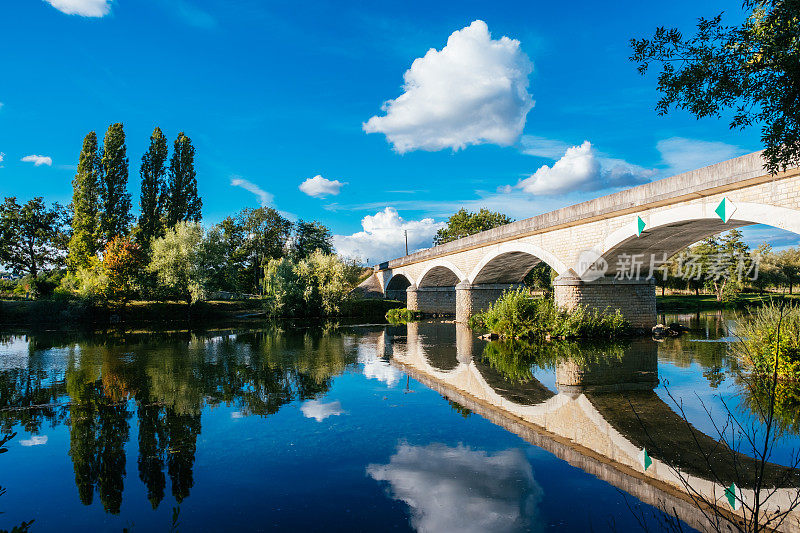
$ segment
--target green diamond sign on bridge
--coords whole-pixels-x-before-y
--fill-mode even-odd
[[[736,511],[741,507],[741,492],[733,482],[731,486],[725,489],[725,495],[728,502],[731,508]],[[737,492],[740,494],[737,497]]]
[[[721,218],[724,223],[728,222],[737,208],[733,202],[727,198],[723,198],[715,210],[715,213]]]
[[[637,237],[641,236],[641,234],[645,228],[646,224],[644,220],[639,216],[637,216]]]
[[[647,452],[646,448],[643,448],[640,452],[638,456],[639,461],[644,471],[646,471],[652,464],[652,460]]]

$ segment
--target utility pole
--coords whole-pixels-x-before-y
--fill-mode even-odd
[[[408,231],[406,230],[404,230],[405,238],[405,252],[407,256],[408,254]]]

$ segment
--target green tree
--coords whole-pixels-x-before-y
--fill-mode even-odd
[[[766,168],[772,173],[800,163],[800,57],[800,2],[796,0],[744,0],[743,7],[747,15],[745,21],[736,27],[723,24],[721,13],[710,19],[700,18],[695,36],[685,38],[678,29],[659,27],[650,39],[631,39],[631,61],[636,62],[640,73],[646,73],[651,63],[659,63],[662,69],[658,77],[657,88],[662,95],[656,107],[659,114],[664,116],[672,107],[687,110],[698,118],[712,116],[720,117],[732,110],[731,129],[742,129],[754,125],[761,125],[761,139],[765,148]]]
[[[103,170],[101,180],[101,202],[102,208],[100,220],[100,226],[103,243],[109,243],[114,237],[127,235],[131,218],[131,200],[130,195],[127,191],[128,175],[128,161],[126,150],[125,135],[122,122],[110,125],[105,135],[101,161]]]
[[[172,227],[182,221],[198,222],[201,220],[202,200],[198,195],[194,159],[195,151],[190,138],[181,131],[175,141],[173,153],[170,161],[166,200],[166,221],[167,227]]]
[[[264,267],[263,291],[265,298],[267,313],[272,316],[288,317],[307,316],[331,316],[337,313],[352,287],[348,282],[347,265],[335,255],[317,250],[306,258],[298,261],[285,257],[269,260]]]
[[[294,236],[292,246],[292,254],[295,259],[302,259],[307,257],[317,250],[321,250],[323,254],[333,254],[333,248],[332,235],[330,229],[317,221],[305,222],[301,219],[295,224],[294,231]]]
[[[781,272],[776,260],[776,255],[773,253],[770,245],[766,243],[762,243],[758,248],[751,253],[751,261],[757,261],[758,265],[758,274],[756,278],[751,280],[751,284],[761,292],[763,293],[767,287],[776,286],[781,283]]]
[[[439,229],[433,241],[434,245],[440,245],[477,233],[488,230],[513,222],[513,219],[499,212],[493,212],[483,208],[476,213],[470,212],[463,208],[451,215],[445,228]]]
[[[254,293],[258,291],[263,271],[262,265],[270,259],[279,258],[285,255],[287,242],[291,233],[292,223],[283,217],[274,209],[267,207],[254,209],[246,208],[233,217],[227,217],[218,225],[222,230],[228,264],[234,267],[237,273],[237,284],[241,291]]]
[[[205,297],[205,273],[202,268],[203,262],[203,243],[204,237],[202,225],[192,222],[179,222],[175,227],[167,229],[164,236],[153,241],[151,249],[151,262],[148,268],[151,272],[155,273],[160,283],[176,296],[191,304]]]
[[[116,237],[107,245],[103,255],[103,263],[108,280],[108,294],[109,298],[125,301],[131,298],[136,292],[138,279],[145,265],[141,247],[129,238],[125,237]]]
[[[84,139],[82,149],[79,156],[77,172],[73,182],[72,223],[72,236],[69,242],[68,263],[69,268],[74,271],[89,264],[90,258],[95,256],[100,248],[100,180],[102,169],[96,133],[92,130]]]
[[[66,228],[67,214],[65,209],[57,203],[48,208],[41,197],[34,198],[22,205],[17,204],[16,197],[7,197],[0,207],[0,263],[7,265],[16,275],[29,274],[35,279],[48,267],[56,266],[64,260],[68,239]]]
[[[793,287],[800,283],[800,248],[791,248],[776,253],[776,263],[784,283],[788,286],[789,294],[793,294]]]
[[[141,181],[141,191],[140,204],[141,214],[139,218],[139,240],[143,245],[148,246],[151,240],[162,235],[163,231],[163,220],[166,184],[165,179],[168,151],[167,140],[160,129],[156,127],[151,135],[149,148],[143,156],[140,169]]]

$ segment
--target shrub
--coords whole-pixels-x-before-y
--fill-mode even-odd
[[[552,300],[532,297],[526,289],[520,288],[515,290],[508,291],[485,311],[474,316],[470,321],[470,326],[474,329],[485,329],[507,338],[540,338],[548,335],[567,338],[605,338],[629,333],[629,325],[619,311],[612,313],[581,307],[568,311],[560,310]]]
[[[410,310],[406,308],[394,308],[396,309],[391,309],[386,313],[385,318],[392,324],[401,324],[422,319],[422,312]]]
[[[351,274],[347,265],[334,254],[326,254],[318,250],[309,256],[298,261],[290,258],[271,259],[264,268],[264,277],[262,284],[267,315],[278,317],[321,316],[331,316],[339,314],[348,298],[351,286],[347,279]]]
[[[736,331],[739,341],[730,345],[734,354],[757,374],[773,374],[777,354],[777,370],[780,379],[800,380],[800,307],[793,304],[779,304],[772,302],[741,318],[740,316]]]
[[[109,277],[104,265],[96,256],[89,259],[89,265],[78,269],[76,273],[69,273],[62,278],[60,284],[54,291],[54,295],[57,299],[62,300],[72,298],[78,298],[93,301],[101,301],[106,299],[108,295],[109,285]]]
[[[161,285],[175,296],[191,304],[206,297],[205,292],[207,275],[203,265],[204,255],[203,245],[204,239],[204,232],[200,223],[180,222],[173,228],[167,230],[164,236],[153,241],[151,247],[151,260],[148,270],[156,275]]]

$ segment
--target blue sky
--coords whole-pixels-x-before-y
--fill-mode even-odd
[[[38,195],[67,204],[82,138],[90,129],[102,134],[111,122],[124,122],[131,165],[130,191],[138,205],[138,163],[156,124],[172,139],[184,130],[197,146],[198,187],[204,199],[204,221],[210,224],[246,206],[270,205],[291,216],[318,220],[333,228],[339,250],[376,262],[400,251],[403,228],[409,229],[412,248],[424,247],[446,216],[462,206],[475,210],[483,206],[523,218],[639,183],[760,149],[758,130],[730,131],[725,120],[697,120],[680,111],[661,118],[653,111],[657,97],[654,76],[641,77],[629,60],[628,39],[650,34],[658,24],[692,30],[696,17],[730,9],[731,20],[738,16],[739,2],[526,2],[273,2],[254,0],[30,0],[8,3],[0,20],[0,49],[4,50],[0,92],[0,195],[27,198]],[[795,238],[754,228],[752,238],[770,237],[777,246],[793,243]]]

